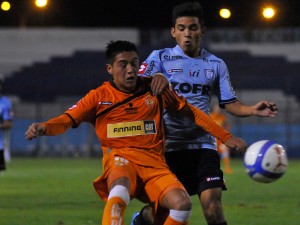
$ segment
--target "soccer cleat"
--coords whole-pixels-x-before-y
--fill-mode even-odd
[[[137,219],[140,213],[141,212],[135,212],[132,217],[132,219],[130,225],[140,225],[137,223]]]

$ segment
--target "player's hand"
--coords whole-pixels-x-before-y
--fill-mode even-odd
[[[224,144],[231,149],[233,149],[240,152],[245,152],[247,148],[247,146],[246,142],[242,139],[241,138],[232,136],[232,137],[229,138]]]
[[[45,131],[45,126],[41,123],[34,123],[30,125],[28,129],[25,133],[25,136],[27,140],[32,140],[32,139],[43,135]]]
[[[276,103],[267,101],[261,101],[256,104],[252,106],[252,107],[254,111],[257,116],[266,117],[275,117],[278,112],[278,109]]]
[[[153,76],[153,78],[151,84],[151,89],[154,96],[160,95],[164,90],[167,87],[169,87],[169,82],[167,78],[161,73],[155,73]]]

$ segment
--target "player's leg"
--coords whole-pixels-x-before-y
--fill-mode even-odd
[[[130,200],[129,187],[130,189],[130,182],[128,178],[126,177],[121,177],[113,182],[110,186],[110,189],[107,201],[104,208],[102,222],[103,225],[120,224],[124,224],[124,216],[125,210]]]
[[[108,225],[115,224],[124,225],[124,216],[125,210],[130,201],[131,195],[133,198],[137,185],[136,180],[136,173],[133,164],[124,158],[118,156],[114,157],[111,153],[111,155],[105,155],[103,158],[104,171],[103,175],[95,179],[94,186],[97,192],[102,200],[106,201],[103,213],[102,222],[103,225]]]
[[[147,179],[144,189],[153,207],[154,211],[154,215],[156,215],[158,209],[161,207],[169,210],[169,214],[166,220],[159,222],[155,221],[156,225],[162,224],[167,225],[182,225],[187,224],[190,216],[191,210],[192,205],[191,200],[183,185],[169,169],[166,163],[164,167],[156,168],[148,168],[144,171],[139,170],[139,177],[143,177]]]
[[[224,214],[222,206],[222,190],[226,190],[226,187],[224,183],[223,174],[220,168],[220,158],[217,152],[213,150],[202,149],[201,161],[199,162],[198,175],[201,179],[200,187],[199,192],[199,197],[204,215],[208,225],[227,225]]]
[[[163,198],[161,203],[159,204],[163,207],[170,210],[168,215],[164,223],[162,224],[167,225],[181,225],[188,224],[188,221],[190,217],[192,206],[192,204],[187,192],[185,190],[176,188],[171,190],[167,192]],[[157,224],[159,223],[154,223]]]
[[[4,145],[4,154],[5,162],[8,163],[11,161],[10,143],[10,141],[11,131],[9,130],[4,130],[4,141],[3,139],[4,143],[3,141]]]
[[[222,189],[220,188],[211,188],[213,189],[208,189],[202,192],[200,198],[201,205],[202,207],[203,213],[208,224],[209,225],[227,225],[223,211],[221,202],[222,194]]]
[[[173,151],[165,153],[165,157],[170,170],[174,173],[184,186],[190,195],[196,195],[198,192],[197,184],[200,182],[197,179],[195,171],[197,170],[198,161],[194,159],[200,158],[200,150],[184,150],[182,151]],[[143,207],[143,208],[140,212],[136,212],[133,216],[131,225],[154,225],[163,224],[165,220],[169,214],[169,209],[167,211],[160,207],[157,210],[155,217],[155,219],[150,205],[148,205]]]

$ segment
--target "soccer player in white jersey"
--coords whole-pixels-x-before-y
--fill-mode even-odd
[[[233,115],[241,117],[248,116],[275,117],[277,111],[277,107],[275,103],[263,100],[253,105],[244,105],[238,100],[231,84],[227,67],[223,60],[200,47],[202,37],[204,36],[204,25],[202,8],[198,2],[187,2],[173,7],[171,34],[175,39],[177,43],[176,47],[157,50],[153,51],[140,67],[140,74],[151,76],[158,73],[162,73],[168,80],[176,91],[185,97],[188,101],[208,114],[209,114],[210,101],[213,90],[217,93],[219,105]],[[186,188],[190,195],[198,195],[207,224],[212,225],[225,225],[227,224],[223,211],[221,202],[222,194],[222,190],[227,190],[223,178],[223,173],[220,167],[220,160],[216,148],[215,138],[209,134],[195,126],[186,116],[179,112],[170,114],[166,113],[165,119],[167,142],[167,151],[165,157],[170,168],[177,176]],[[163,212],[159,215],[152,216],[150,206],[145,206],[141,211],[133,216],[132,224],[136,225],[149,224],[163,224]],[[159,86],[167,80],[161,78],[161,82],[155,82]]]

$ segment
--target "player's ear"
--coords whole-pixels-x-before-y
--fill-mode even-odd
[[[171,27],[170,32],[172,37],[175,38],[175,28],[173,27]]]
[[[112,70],[112,65],[110,64],[106,64],[106,68],[108,73],[112,75],[113,75],[113,70],[112,72],[113,68]]]

